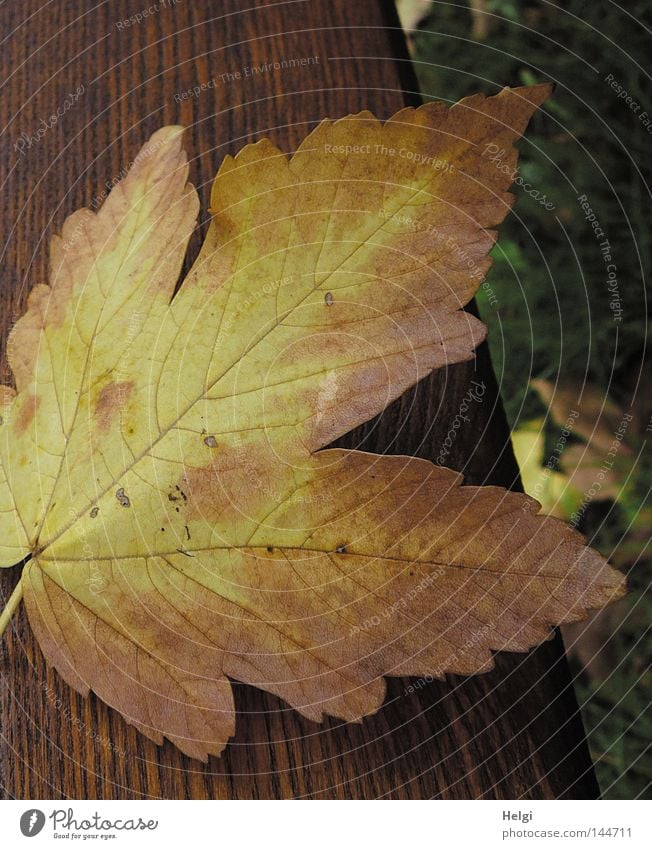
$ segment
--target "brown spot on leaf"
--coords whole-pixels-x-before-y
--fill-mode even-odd
[[[167,496],[172,500],[178,500],[183,497],[184,504],[187,505],[187,518],[198,518],[206,515],[206,511],[211,512],[211,505],[218,504],[221,499],[221,493],[215,467],[211,465],[203,468],[187,469],[181,481],[183,489],[177,484],[175,488],[177,494]]]
[[[18,434],[23,434],[27,429],[33,420],[41,402],[40,397],[30,393],[25,399],[16,420],[15,429]]]
[[[294,485],[295,473],[291,464],[280,464],[276,445],[248,442],[233,446],[221,441],[218,451],[210,452],[211,464],[197,468],[187,468],[170,491],[177,500],[182,498],[185,520],[217,521],[218,517],[222,520],[242,521],[244,517],[251,517],[263,512],[270,501],[277,501]],[[305,454],[300,455],[305,461]]]
[[[126,507],[130,507],[130,499],[126,494],[124,488],[119,488],[116,492],[116,497],[121,506]]]
[[[122,381],[118,382],[112,382],[105,385],[100,392],[97,398],[95,406],[95,415],[100,430],[104,432],[108,431],[112,423],[126,404],[133,389],[133,381]]]

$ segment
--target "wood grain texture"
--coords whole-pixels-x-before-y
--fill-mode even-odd
[[[51,2],[8,0],[0,9],[6,79],[3,86],[4,126],[1,143],[3,264],[0,293],[2,340],[23,308],[29,288],[46,278],[48,241],[71,211],[98,198],[153,131],[164,123],[186,123],[192,180],[199,188],[204,219],[191,244],[190,258],[196,254],[206,222],[210,184],[222,156],[266,134],[288,152],[324,116],[336,117],[368,107],[384,118],[417,96],[391,3],[320,0],[196,2],[168,0],[142,22],[119,24],[145,5],[122,0],[91,5],[83,0]],[[330,720],[320,726],[303,719],[275,698],[236,683],[238,733],[223,757],[204,765],[187,759],[168,743],[159,749],[142,738],[96,698],[81,699],[47,669],[21,610],[0,649],[1,711],[0,785],[6,798],[480,798],[591,798],[597,789],[559,637],[526,655],[501,655],[493,672],[468,679],[449,675],[445,683],[391,680],[384,709],[357,726]],[[483,345],[475,362],[453,367],[422,382],[377,419],[339,443],[380,452],[413,454],[434,459],[473,377],[489,388],[473,412],[473,426],[461,431],[447,460],[472,482],[520,486],[487,349]],[[240,80],[222,77],[262,63],[316,56],[318,61],[298,69],[270,70]],[[49,118],[80,85],[84,88],[73,107],[54,123]],[[18,570],[2,570],[0,587],[5,598],[18,580]],[[185,100],[174,96],[211,80],[215,83]],[[20,143],[21,133],[33,136],[50,123],[38,141]]]

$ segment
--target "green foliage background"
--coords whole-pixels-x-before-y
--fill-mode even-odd
[[[514,187],[518,199],[513,213],[502,226],[488,282],[496,301],[481,289],[477,300],[489,331],[490,349],[511,426],[546,412],[537,395],[527,388],[531,378],[540,377],[577,384],[579,394],[586,383],[596,386],[626,411],[637,405],[640,420],[649,422],[649,397],[642,395],[641,368],[648,379],[646,274],[650,270],[652,205],[650,192],[652,135],[640,115],[652,112],[652,88],[647,70],[652,46],[652,4],[639,0],[620,7],[612,2],[565,2],[490,0],[479,4],[487,33],[478,41],[478,19],[466,3],[431,2],[429,14],[412,37],[415,67],[424,97],[452,102],[477,91],[494,94],[502,87],[554,80],[557,89],[541,115],[536,116],[522,144],[519,174],[555,208],[547,210],[539,200]],[[645,559],[646,532],[642,532],[640,510],[652,483],[649,458],[639,458],[619,503],[588,510],[584,529],[594,545],[630,574],[631,591],[613,633],[603,635],[615,659],[606,680],[594,680],[577,667],[577,691],[603,794],[607,798],[640,798],[649,791],[652,774],[648,753],[651,728],[649,659],[652,655],[649,559]],[[614,321],[603,256],[577,199],[585,193],[612,247],[623,314],[621,323]],[[636,114],[604,79],[610,74],[640,107]]]

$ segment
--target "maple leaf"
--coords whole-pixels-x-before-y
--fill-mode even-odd
[[[195,759],[221,752],[235,728],[231,678],[274,693],[311,720],[330,715],[354,721],[380,708],[385,692],[384,676],[466,674],[490,669],[494,650],[523,651],[547,638],[554,624],[571,621],[623,593],[622,578],[559,521],[536,515],[536,501],[498,488],[462,487],[460,475],[419,459],[322,448],[372,416],[433,369],[470,358],[486,332],[480,321],[460,309],[471,299],[489,265],[488,252],[513,198],[507,191],[517,159],[514,144],[549,87],[539,86],[468,98],[450,108],[438,102],[402,110],[383,124],[367,112],[318,125],[290,159],[266,139],[223,161],[211,192],[212,221],[198,257],[174,298],[175,285],[198,210],[178,127],[165,127],[153,136],[97,214],[85,209],[72,215],[52,243],[50,285],[36,285],[7,345],[17,391],[2,390],[0,510],[2,565],[27,560],[4,622],[23,594],[32,628],[47,659],[76,691],[93,691],[157,744],[166,738]],[[501,148],[500,166],[484,153],[489,144]]]

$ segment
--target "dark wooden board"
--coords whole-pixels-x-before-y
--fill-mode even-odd
[[[210,182],[223,155],[267,134],[288,151],[319,120],[369,108],[383,118],[416,99],[416,87],[391,3],[320,0],[221,2],[161,1],[157,12],[128,27],[119,23],[148,4],[113,0],[109,2],[8,0],[0,8],[3,43],[2,225],[1,338],[23,309],[29,287],[47,278],[47,242],[69,213],[100,195],[153,131],[164,123],[186,123],[192,181],[199,187],[205,224]],[[168,744],[155,748],[94,697],[83,701],[47,669],[21,609],[0,648],[1,699],[0,785],[7,798],[272,798],[276,797],[359,798],[507,798],[594,797],[597,789],[559,637],[527,655],[499,655],[494,672],[468,679],[453,676],[409,691],[411,681],[391,680],[384,709],[358,726],[329,721],[320,726],[303,719],[277,699],[237,683],[238,733],[223,757],[203,765],[186,758]],[[474,407],[472,426],[460,431],[448,464],[463,471],[470,482],[520,486],[487,349],[482,346],[476,360],[431,377],[342,444],[434,458],[472,378],[486,381],[484,401]],[[271,70],[237,81],[219,76],[263,63],[317,55],[319,61],[293,70]],[[78,86],[84,87],[74,106],[21,153],[16,146],[22,132],[32,136]],[[18,580],[18,570],[2,570],[0,589],[6,597]],[[184,101],[174,95],[213,79],[216,85]],[[197,232],[189,253],[196,254],[201,235]]]

